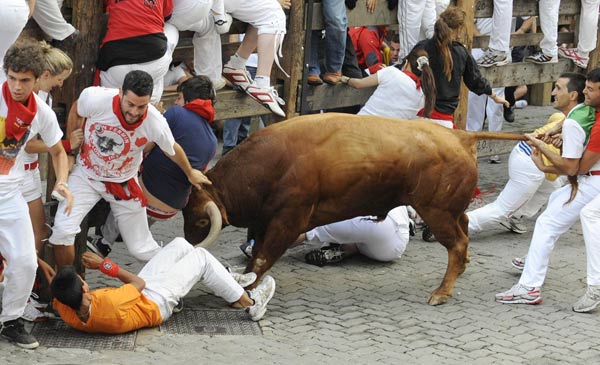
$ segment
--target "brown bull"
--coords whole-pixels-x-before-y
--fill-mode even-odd
[[[522,135],[451,130],[422,120],[411,121],[377,117],[329,113],[298,117],[266,128],[256,133],[220,160],[207,174],[213,185],[194,191],[184,212],[186,238],[191,242],[214,242],[221,227],[221,221],[211,201],[215,203],[225,224],[249,228],[254,235],[253,257],[246,268],[261,277],[294,242],[298,235],[315,227],[359,216],[370,215],[385,217],[392,208],[402,205],[412,205],[428,225],[436,238],[448,250],[448,267],[442,283],[431,295],[428,302],[433,305],[442,304],[453,294],[455,280],[465,269],[468,258],[468,219],[464,212],[473,196],[477,181],[476,149],[478,140],[489,139],[523,140]],[[211,226],[209,216],[217,219]]]

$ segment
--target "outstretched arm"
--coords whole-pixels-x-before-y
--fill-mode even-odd
[[[140,277],[115,264],[111,261],[107,259],[103,259],[99,256],[94,253],[87,251],[82,256],[82,263],[87,269],[98,270],[102,271],[101,269],[101,265],[106,265],[106,261],[111,265],[116,266],[117,275],[116,277],[124,283],[133,285],[137,290],[141,292],[145,287],[145,281]]]

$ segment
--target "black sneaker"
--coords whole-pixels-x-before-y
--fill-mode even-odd
[[[505,107],[503,107],[503,114],[504,120],[505,120],[510,123],[513,123],[515,119],[514,110],[514,106],[511,106],[507,108]]]
[[[557,55],[553,56],[547,55],[542,52],[543,51],[539,51],[534,54],[530,56],[526,57],[525,56],[524,62],[529,62],[539,64],[544,64],[557,63],[558,61],[558,57]]]
[[[434,235],[431,231],[428,225],[424,225],[422,233],[422,239],[427,242],[435,242],[437,241]]]
[[[107,257],[110,253],[111,251],[111,247],[103,242],[101,237],[95,238],[89,237],[88,236],[86,245],[89,250],[95,253],[103,258]]]
[[[305,256],[305,260],[308,264],[315,265],[321,267],[330,264],[339,262],[345,259],[346,257],[344,252],[339,244],[331,244],[330,246],[326,246],[319,249],[308,252]]]
[[[0,335],[12,341],[17,345],[24,348],[29,349],[33,349],[38,348],[39,344],[35,337],[25,331],[23,322],[19,319],[8,321],[2,323]]]

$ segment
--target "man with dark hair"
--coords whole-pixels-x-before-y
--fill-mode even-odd
[[[576,222],[582,208],[600,193],[600,176],[580,176],[578,186],[572,183],[555,191],[550,197],[545,211],[538,217],[525,263],[519,282],[506,292],[496,294],[496,301],[511,304],[517,303],[530,304],[537,304],[542,302],[541,289],[548,267],[550,255],[559,237],[564,233]],[[596,110],[600,108],[600,97],[590,98],[590,90],[598,87],[600,82],[600,69],[596,69],[588,74],[586,86],[583,90],[585,106],[576,108],[572,111],[562,124],[562,155],[555,153],[540,139],[534,134],[526,134],[533,148],[532,153],[532,158],[537,167],[543,172],[572,176],[577,175],[579,168],[579,164],[596,118]],[[560,76],[556,83],[556,88],[565,89],[569,94],[577,92],[568,86],[581,82],[582,76],[575,77],[567,73]],[[543,154],[553,165],[546,166],[542,158]]]
[[[201,281],[218,296],[223,298],[235,308],[242,308],[247,310],[253,321],[258,321],[264,316],[267,304],[274,294],[276,283],[268,274],[255,289],[245,292],[240,283],[250,286],[256,279],[256,274],[252,273],[233,276],[206,250],[200,247],[193,248],[184,238],[176,238],[168,244],[144,266],[137,276],[107,259],[103,259],[91,252],[84,253],[82,260],[86,268],[100,271],[109,276],[120,279],[124,284],[118,288],[106,288],[90,291],[88,285],[76,272],[72,266],[66,266],[59,270],[51,284],[51,291],[54,298],[54,306],[64,321],[73,328],[90,333],[123,333],[142,328],[156,326],[167,320],[171,316],[178,301],[189,292],[197,282]]]
[[[48,147],[56,173],[56,182],[54,195],[64,199],[61,206],[61,213],[65,215],[69,214],[73,204],[73,198],[66,183],[68,172],[68,163],[66,154],[61,142],[62,135],[54,112],[33,92],[34,86],[44,69],[44,57],[38,43],[14,44],[7,51],[3,61],[3,67],[8,80],[2,84],[2,92],[0,96],[0,253],[7,262],[4,272],[5,280],[5,288],[3,292],[0,335],[13,341],[21,347],[32,349],[40,346],[35,338],[26,332],[20,318],[23,314],[35,277],[37,266],[37,258],[33,230],[30,219],[28,207],[19,187],[25,175],[24,158],[24,145],[38,134]]]
[[[154,142],[173,162],[177,164],[190,183],[199,187],[201,183],[210,183],[201,171],[193,168],[180,145],[176,143],[165,119],[156,108],[149,104],[152,90],[152,77],[144,71],[132,71],[126,75],[122,90],[97,87],[90,87],[83,90],[78,101],[74,104],[69,117],[72,125],[83,128],[84,138],[80,153],[69,179],[69,184],[73,192],[78,198],[73,208],[73,214],[69,217],[61,213],[62,201],[56,216],[52,234],[49,240],[54,246],[55,262],[60,267],[73,264],[75,251],[73,246],[76,234],[80,232],[80,223],[93,206],[102,198],[109,203],[121,229],[123,239],[132,255],[138,260],[147,261],[161,249],[150,233],[146,217],[146,199],[138,183],[137,174],[141,164],[144,150],[150,142]]]
[[[204,171],[216,152],[217,140],[211,127],[215,114],[213,105],[215,101],[215,95],[211,80],[206,76],[196,76],[187,80],[178,87],[178,97],[175,105],[168,110],[164,115],[175,140],[183,149],[193,168]],[[187,203],[192,187],[181,168],[175,163],[159,148],[154,147],[144,159],[142,171],[139,180],[143,193],[148,202],[146,209],[151,224],[157,220],[165,220],[174,217]],[[119,235],[119,228],[112,212],[108,217],[106,222],[101,228],[102,237],[93,237],[88,240],[88,248],[105,258],[111,252],[111,246]]]
[[[393,65],[399,62],[400,43],[399,39],[399,35],[397,32],[392,38],[390,42],[390,65]]]

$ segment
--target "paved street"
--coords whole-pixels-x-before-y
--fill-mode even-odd
[[[553,254],[547,279],[542,291],[544,302],[536,306],[499,304],[494,301],[494,293],[506,290],[518,281],[519,273],[509,265],[512,258],[526,253],[535,221],[527,221],[529,232],[522,235],[511,233],[502,227],[471,237],[471,262],[456,283],[455,294],[445,305],[433,307],[426,304],[430,292],[438,286],[446,269],[447,255],[442,245],[421,241],[420,232],[410,242],[403,257],[398,262],[382,264],[360,257],[350,259],[340,264],[321,268],[304,263],[304,254],[314,246],[301,246],[291,250],[270,270],[277,282],[277,290],[260,325],[263,336],[164,335],[157,328],[138,331],[135,351],[90,351],[85,349],[41,348],[33,351],[22,350],[4,341],[0,341],[3,364],[189,364],[193,363],[226,364],[372,363],[443,364],[473,363],[590,364],[600,362],[598,314],[576,314],[570,308],[585,291],[585,251],[579,223],[559,240]],[[242,269],[246,261],[237,246],[245,239],[245,230],[229,227],[224,230],[218,243],[211,251],[226,265]],[[507,155],[503,155],[501,165],[491,165],[484,159],[480,159],[480,187],[496,192],[484,196],[486,201],[492,201],[507,179]],[[511,125],[505,124],[505,130],[530,130],[544,122],[552,108],[530,107],[517,111],[517,121]],[[200,309],[228,310],[226,303],[197,285],[185,299],[185,310]],[[160,223],[153,227],[156,239],[166,242],[183,233],[182,221],[179,217],[167,223]],[[130,269],[140,269],[140,265],[129,256],[121,245],[110,254],[114,260]],[[116,285],[115,281],[93,271],[87,276],[93,286]]]

